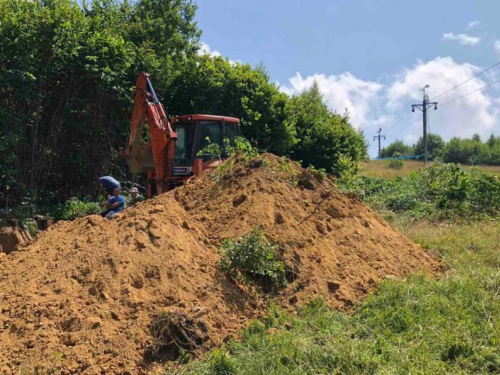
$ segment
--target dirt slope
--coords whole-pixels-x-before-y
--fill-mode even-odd
[[[419,270],[435,271],[439,266],[422,249],[394,230],[375,213],[357,199],[340,194],[329,179],[320,181],[312,174],[271,155],[264,155],[258,160],[247,161],[240,159],[226,164],[225,173],[218,171],[208,173],[184,187],[129,208],[111,222],[95,216],[69,222],[59,222],[40,235],[28,246],[0,258],[0,371],[30,371],[37,366],[43,369],[61,369],[67,373],[147,373],[178,354],[180,345],[197,354],[226,340],[250,320],[264,313],[268,296],[254,289],[249,289],[228,280],[218,270],[217,247],[221,239],[244,235],[254,226],[261,226],[269,237],[283,246],[286,264],[296,274],[295,278],[277,297],[285,308],[293,309],[295,305],[320,296],[335,308],[348,308],[371,291],[387,275],[400,275]],[[158,337],[165,333],[165,326],[171,327],[163,347],[153,340],[152,331]],[[151,322],[168,322],[161,327]]]

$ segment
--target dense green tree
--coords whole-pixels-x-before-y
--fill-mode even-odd
[[[0,166],[3,177],[0,181],[0,199],[9,195],[17,197],[37,192],[40,199],[88,194],[95,185],[96,178],[103,173],[120,173],[121,151],[128,129],[132,97],[132,88],[138,71],[149,70],[158,74],[160,85],[166,86],[189,57],[195,55],[199,35],[194,18],[195,6],[188,0],[141,0],[132,4],[105,0],[81,4],[72,0],[54,0],[39,2],[24,0],[0,0],[0,78],[4,84],[0,88]]]
[[[316,82],[312,87],[289,101],[286,108],[286,122],[296,130],[298,140],[291,155],[297,160],[302,160],[305,167],[312,165],[317,168],[323,168],[328,172],[332,172],[338,176],[341,175],[340,159],[346,158],[356,164],[367,155],[367,145],[363,135],[357,132],[350,123],[348,113],[341,115],[330,111],[324,101]]]
[[[500,165],[500,140],[492,135],[487,142],[483,143],[478,135],[474,135],[472,139],[467,139],[453,138],[445,146],[442,153],[442,158],[444,162],[449,162],[473,165],[481,164],[488,165]]]
[[[396,140],[396,141],[392,143],[386,147],[381,150],[381,157],[385,158],[389,158],[394,156],[395,153],[399,153],[400,156],[406,156],[411,155],[415,152],[414,151],[412,147],[407,145],[401,140]]]
[[[205,55],[192,60],[186,65],[183,73],[178,75],[167,94],[165,102],[171,112],[176,114],[205,113],[233,116],[240,118],[243,133],[247,138],[258,141],[260,147],[274,153],[284,155],[289,153],[295,143],[295,129],[286,121],[284,109],[288,99],[285,93],[280,92],[276,84],[270,82],[269,76],[263,67],[253,68],[249,64],[233,63],[221,57],[212,57]]]
[[[427,136],[427,146],[428,156],[430,160],[435,159],[439,157],[445,145],[445,143],[441,136],[435,134],[429,133]],[[424,155],[424,145],[423,138],[422,135],[414,146],[414,151],[416,155]]]

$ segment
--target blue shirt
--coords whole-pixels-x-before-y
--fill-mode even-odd
[[[109,204],[110,206],[117,202],[119,202],[120,203],[118,207],[110,209],[110,211],[119,212],[125,208],[125,200],[123,196],[119,195],[118,198],[113,197],[115,196],[110,197],[109,202]]]
[[[120,188],[120,184],[117,180],[110,176],[104,176],[98,179],[99,183],[103,185],[104,188],[110,196],[111,194],[112,196],[114,188],[116,187]]]

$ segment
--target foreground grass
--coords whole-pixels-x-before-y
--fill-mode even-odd
[[[500,373],[500,230],[498,222],[484,221],[471,224],[435,225],[408,225],[403,222],[395,222],[408,236],[426,248],[439,252],[450,268],[436,279],[425,275],[413,275],[403,282],[385,281],[376,292],[360,305],[352,315],[343,314],[327,308],[318,300],[293,315],[271,307],[266,319],[251,324],[244,332],[241,342],[234,341],[199,360],[170,372],[180,374],[411,374]]]

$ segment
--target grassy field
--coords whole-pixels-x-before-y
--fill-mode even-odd
[[[441,374],[500,373],[500,225],[495,215],[478,220],[465,222],[469,219],[462,211],[453,209],[456,214],[452,220],[419,220],[405,212],[383,211],[384,216],[411,239],[442,259],[445,269],[442,274],[433,276],[424,274],[411,275],[405,280],[385,280],[374,293],[356,307],[352,314],[341,313],[324,306],[321,301],[315,301],[299,310],[295,316],[271,306],[267,318],[252,323],[242,334],[241,339],[232,341],[208,354],[200,360],[172,368],[170,374],[413,374]],[[388,176],[381,162],[373,162],[364,166],[364,172],[376,176]],[[410,161],[400,173],[405,174],[418,168],[418,163]]]
[[[363,175],[377,177],[389,178],[393,178],[397,176],[407,176],[413,171],[417,170],[424,167],[423,162],[419,161],[410,160],[404,161],[404,165],[402,169],[393,169],[388,167],[388,161],[382,160],[369,160],[371,161],[361,163],[361,172]],[[480,170],[500,176],[500,166],[477,166]],[[463,166],[463,169],[470,170],[471,166]]]

